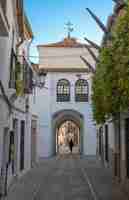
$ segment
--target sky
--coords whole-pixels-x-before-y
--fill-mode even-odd
[[[112,0],[25,0],[25,10],[29,19],[34,34],[34,38],[33,42],[31,46],[31,50],[30,52],[31,56],[38,56],[36,48],[36,45],[41,44],[51,43],[60,41],[65,37],[67,36],[67,29],[65,25],[70,20],[73,25],[74,30],[72,34],[73,37],[75,37],[82,42],[85,36],[91,40],[92,40],[99,44],[101,43],[103,33],[101,30],[90,16],[86,10],[85,8],[90,8],[106,25],[107,18],[112,12],[114,4]]]

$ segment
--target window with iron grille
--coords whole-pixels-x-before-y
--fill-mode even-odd
[[[88,102],[89,90],[88,82],[87,81],[83,79],[80,79],[76,81],[75,86],[75,101],[78,102]]]
[[[65,102],[70,101],[70,85],[69,81],[65,79],[62,79],[58,81],[57,86],[57,102]]]

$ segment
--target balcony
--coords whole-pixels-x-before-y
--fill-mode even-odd
[[[24,57],[24,81],[25,85],[24,92],[26,94],[32,94],[33,88],[33,72],[30,65]]]
[[[19,96],[21,96],[25,94],[31,94],[33,90],[33,72],[30,65],[24,57],[25,56],[18,58],[13,49],[12,50],[11,56],[10,69],[10,74],[9,87],[10,89],[14,89],[16,91],[16,95]]]
[[[8,0],[0,0],[0,36],[8,36],[9,26],[8,21],[6,15],[6,1]]]

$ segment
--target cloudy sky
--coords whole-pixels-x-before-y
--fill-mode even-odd
[[[77,38],[81,41],[83,41],[84,36],[86,36],[90,39],[98,43],[98,45],[101,41],[102,37],[102,32],[93,20],[89,15],[85,8],[89,8],[96,14],[97,14],[104,23],[106,23],[107,18],[112,12],[112,11],[114,4],[112,0],[25,0],[25,9],[30,21],[33,30],[34,36],[34,40],[31,49],[31,55],[37,55],[36,49],[36,45],[38,44],[42,44],[46,43],[59,41],[63,39],[67,34],[67,29],[65,28],[65,24],[70,20],[73,25],[74,29],[72,36]]]

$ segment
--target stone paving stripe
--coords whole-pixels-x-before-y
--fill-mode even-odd
[[[98,200],[97,195],[94,189],[92,184],[91,183],[86,171],[84,168],[81,168],[82,172],[86,182],[87,182],[91,192],[92,196],[94,200]]]

